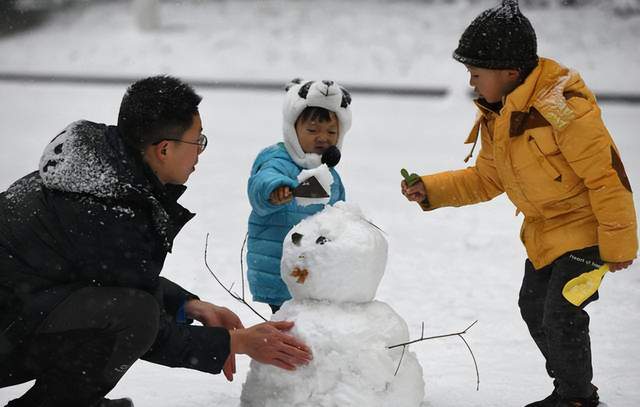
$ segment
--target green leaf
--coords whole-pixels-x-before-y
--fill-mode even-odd
[[[404,168],[402,168],[400,172],[408,186],[411,186],[420,181],[421,178],[418,174],[414,173],[409,174],[409,172]]]

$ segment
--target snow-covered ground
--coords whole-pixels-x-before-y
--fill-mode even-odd
[[[146,76],[164,71],[188,78],[275,79],[284,81],[296,76],[330,78],[343,82],[445,85],[454,91],[444,100],[353,95],[353,126],[346,139],[339,169],[350,201],[359,204],[372,221],[387,232],[391,253],[378,295],[408,321],[412,336],[418,338],[424,320],[426,335],[454,332],[479,319],[467,336],[480,367],[480,391],[475,390],[475,369],[465,346],[457,337],[412,345],[425,372],[427,407],[498,407],[523,405],[551,391],[542,360],[518,315],[517,296],[525,255],[518,238],[520,219],[504,196],[479,206],[423,213],[400,196],[400,167],[423,173],[461,167],[469,147],[462,144],[474,116],[473,105],[465,98],[466,70],[448,57],[466,24],[489,3],[426,4],[418,1],[390,3],[379,1],[313,2],[275,1],[163,2],[163,30],[143,34],[132,27],[127,2],[104,3],[56,16],[38,30],[0,39],[0,71],[79,73]],[[199,215],[183,229],[166,264],[165,275],[209,300],[235,309],[247,325],[259,322],[254,315],[226,295],[204,269],[203,252],[206,232],[212,233],[208,259],[223,279],[239,286],[240,266],[239,255],[249,209],[245,191],[250,165],[259,149],[280,139],[282,93],[202,90],[201,113],[209,144],[181,202]],[[124,87],[0,83],[0,190],[36,167],[44,145],[68,123],[81,118],[113,124]],[[605,9],[587,8],[572,14],[562,7],[548,10],[526,10],[538,32],[541,53],[578,68],[596,91],[640,91],[639,18],[616,19]],[[602,397],[612,407],[640,406],[640,352],[637,347],[640,328],[639,265],[604,279],[600,300],[590,306],[595,379]],[[138,362],[110,395],[132,397],[138,406],[236,406],[249,362],[241,355],[235,382],[227,383],[223,377]],[[640,140],[637,136],[640,106],[603,105],[604,118],[620,149],[633,189],[640,190]],[[0,390],[0,405],[25,391],[28,384]],[[267,307],[257,303],[256,307],[266,315]]]

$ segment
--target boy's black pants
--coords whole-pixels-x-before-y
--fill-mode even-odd
[[[565,254],[549,265],[536,271],[529,260],[526,261],[524,277],[519,297],[519,305],[522,317],[526,323],[532,337],[546,359],[546,368],[549,375],[553,378],[557,391],[562,398],[586,398],[592,395],[594,388],[591,382],[593,376],[589,330],[589,316],[583,308],[589,303],[598,299],[597,292],[579,307],[573,305],[563,297],[562,290],[566,282],[579,275],[599,267],[603,263],[599,256],[598,247],[592,247]]]
[[[156,298],[145,292],[128,288],[108,287],[87,287],[79,290],[72,294],[52,311],[31,341],[21,349],[15,352],[1,371],[13,374],[15,384],[35,379],[35,385],[18,399],[9,402],[8,407],[89,407],[99,404],[103,397],[114,387],[131,365],[151,347],[157,335],[160,311]]]

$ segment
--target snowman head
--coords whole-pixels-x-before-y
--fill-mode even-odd
[[[281,265],[281,275],[294,299],[301,300],[305,299],[324,300],[335,302],[367,302],[373,300],[386,266],[388,246],[386,240],[380,231],[365,219],[358,208],[339,201],[333,206],[326,206],[324,210],[302,221],[290,230],[284,241]]]

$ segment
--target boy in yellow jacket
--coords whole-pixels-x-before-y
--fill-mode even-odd
[[[554,389],[551,395],[526,407],[591,407],[599,404],[597,388],[593,385],[588,315],[583,307],[598,297],[597,292],[580,306],[574,306],[562,297],[562,289],[569,280],[606,262],[612,272],[629,267],[635,258],[638,248],[635,212],[631,188],[618,151],[601,118],[601,113],[594,96],[577,73],[549,59],[537,57],[536,34],[529,21],[519,10],[517,0],[504,0],[501,5],[481,13],[464,32],[452,57],[466,66],[470,74],[470,84],[477,94],[478,117],[466,142],[476,146],[479,136],[481,146],[475,165],[465,169],[422,176],[419,182],[409,185],[403,180],[401,188],[408,200],[418,202],[425,211],[443,207],[455,207],[487,201],[504,192],[525,217],[520,236],[528,254],[519,300],[520,311],[532,337],[544,356],[548,373],[554,380]]]

